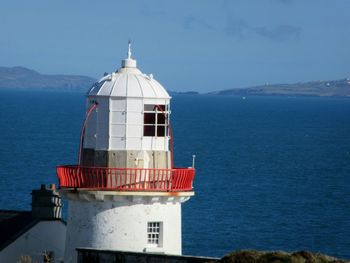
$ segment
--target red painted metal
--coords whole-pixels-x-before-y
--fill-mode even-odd
[[[86,127],[87,123],[88,120],[90,116],[93,111],[93,110],[97,108],[98,104],[97,102],[96,102],[91,105],[86,114],[84,122],[81,130],[80,139],[79,149],[78,156],[78,162],[79,166],[81,162],[81,157],[83,144],[85,132]]]
[[[94,167],[86,167],[75,165],[67,165],[63,166],[57,166],[57,174],[60,188],[81,188],[97,190],[131,191],[165,191],[169,192],[186,191],[192,191],[195,172],[194,168],[157,169],[127,168]]]

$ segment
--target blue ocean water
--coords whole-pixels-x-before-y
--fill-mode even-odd
[[[172,101],[172,123],[176,166],[191,166],[192,154],[196,154],[195,196],[183,205],[183,254],[221,256],[236,249],[284,250],[289,251],[308,250],[350,259],[350,99],[335,98],[248,97],[244,101],[241,97],[201,96],[175,96]],[[42,183],[56,182],[55,165],[76,163],[80,129],[84,118],[85,104],[84,94],[58,92],[1,90],[0,117],[1,123],[0,150],[0,209],[30,209],[31,191]]]

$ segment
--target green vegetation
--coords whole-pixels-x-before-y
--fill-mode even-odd
[[[312,253],[304,251],[297,252],[293,253],[279,252],[264,252],[252,250],[246,250],[234,252],[225,256],[217,262],[224,263],[271,263],[269,262],[277,263],[344,263],[348,261],[346,261],[327,256],[319,253]]]

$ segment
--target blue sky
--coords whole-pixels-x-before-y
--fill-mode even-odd
[[[131,39],[133,47],[133,57],[137,59],[139,68],[146,73],[151,73],[169,90],[194,90],[203,92],[222,89],[244,87],[267,83],[290,83],[302,81],[336,79],[350,77],[350,0],[344,0],[227,0],[167,1],[161,0],[131,1],[103,0],[99,1],[67,0],[54,1],[42,0],[0,0],[0,66],[25,66],[47,74],[61,73],[86,75],[98,78],[105,72],[110,72],[119,68],[121,59],[126,56],[127,40]]]

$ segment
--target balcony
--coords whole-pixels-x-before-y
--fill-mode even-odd
[[[155,169],[129,168],[92,167],[86,167],[74,165],[66,165],[64,166],[57,166],[57,174],[59,182],[59,187],[62,189],[68,188],[79,189],[115,191],[150,191],[173,192],[192,191],[195,172],[194,168]]]

